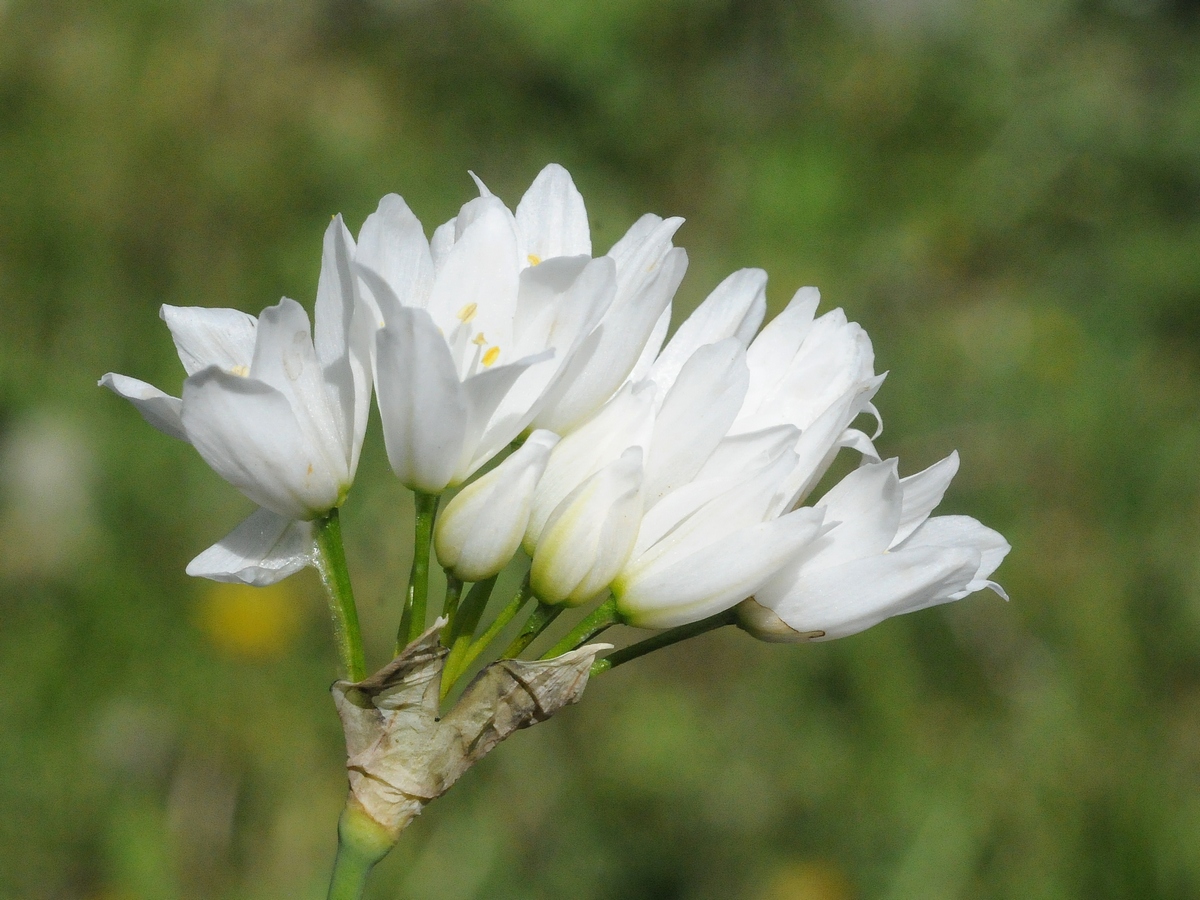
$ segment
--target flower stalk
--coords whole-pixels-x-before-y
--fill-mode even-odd
[[[455,680],[464,671],[466,671],[483,652],[512,621],[533,595],[528,574],[517,593],[482,635],[470,643],[454,674]]]
[[[618,650],[593,663],[590,673],[593,677],[646,654],[725,626],[737,624],[738,617],[736,608],[714,615],[696,622],[663,631],[651,637]]]
[[[414,495],[416,518],[414,538],[414,551],[407,598],[397,637],[396,654],[400,653],[406,646],[422,634],[425,629],[429,568],[430,550],[439,496],[432,494],[416,491]]]
[[[518,656],[555,620],[565,607],[560,604],[553,605],[539,602],[518,635],[502,655],[503,658],[514,658]]]
[[[546,660],[556,657],[582,646],[594,637],[620,621],[615,598],[610,596],[590,614],[582,620],[565,636],[540,658]]]
[[[444,700],[463,671],[469,666],[469,661],[464,663],[480,618],[490,599],[496,580],[496,576],[474,584],[457,613],[445,627],[443,634],[443,644],[451,649],[442,672],[440,698]]]
[[[325,516],[316,521],[317,567],[328,598],[335,642],[339,658],[339,672],[342,677],[356,682],[366,676],[366,670],[358,616],[343,546],[338,508],[334,508]]]

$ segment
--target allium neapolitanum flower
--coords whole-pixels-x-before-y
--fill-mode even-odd
[[[481,194],[427,240],[420,223],[398,195],[387,195],[360,231],[356,263],[377,323],[375,381],[389,459],[396,474],[411,489],[433,495],[462,482],[530,426],[558,431],[583,418],[608,399],[633,370],[664,313],[687,265],[685,252],[671,246],[671,236],[682,221],[646,216],[605,256],[593,259],[584,202],[564,168],[550,165],[540,173],[513,213],[479,182]]]
[[[867,335],[838,310],[814,321],[817,293],[809,288],[798,293],[788,308],[752,341],[765,312],[765,272],[744,269],[725,280],[681,327],[648,368],[642,381],[627,384],[606,406],[557,444],[537,492],[524,546],[533,555],[532,586],[542,602],[579,604],[611,587],[624,622],[654,628],[685,624],[727,609],[754,592],[822,531],[822,511],[795,507],[842,446],[851,446],[875,459],[871,439],[849,426],[861,411],[875,412],[869,401],[882,380],[873,374],[873,356]]]
[[[315,341],[308,315],[298,303],[286,298],[256,318],[235,310],[163,306],[161,314],[170,329],[187,376],[178,399],[142,381],[110,372],[99,382],[132,402],[153,427],[191,443],[214,470],[261,507],[221,542],[198,556],[188,567],[189,574],[261,585],[272,583],[312,562],[313,546],[310,523],[341,504],[353,480],[364,435],[370,398],[368,324],[355,314],[357,290],[352,265],[355,244],[338,216],[326,231],[316,303]]]
[[[955,600],[987,587],[1006,597],[999,585],[989,579],[1011,547],[1000,534],[967,516],[930,517],[958,469],[957,453],[923,471],[901,480],[894,459],[862,466],[831,489],[816,505],[835,526],[803,550],[738,609],[740,626],[756,636],[772,642],[833,639],[861,631],[887,618]]]

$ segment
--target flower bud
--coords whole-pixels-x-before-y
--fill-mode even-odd
[[[498,574],[516,553],[528,523],[535,488],[546,466],[551,450],[560,439],[552,432],[541,430],[534,432],[522,446],[497,467],[467,486],[450,501],[437,523],[434,539],[438,562],[460,581],[478,582]]]
[[[634,547],[642,511],[642,451],[640,447],[630,447],[614,462],[597,471],[569,494],[551,513],[537,543],[531,569],[531,586],[539,600],[551,604],[564,603],[571,606],[583,604],[605,590],[623,567]]]

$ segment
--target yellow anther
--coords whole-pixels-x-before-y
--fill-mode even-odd
[[[486,344],[486,340],[482,332],[480,332],[472,339],[472,343],[478,346],[482,346]]]
[[[477,312],[477,303],[472,302],[466,305],[457,313],[457,317],[462,323],[466,324],[473,320]]]
[[[538,255],[534,254],[528,254],[527,258],[531,266],[535,266],[539,265],[542,260]]]
[[[249,367],[245,365],[236,365],[231,370],[232,374],[242,377],[248,377],[250,373]]]
[[[500,348],[497,346],[493,346],[484,353],[481,362],[484,367],[489,367],[495,363],[500,354]]]

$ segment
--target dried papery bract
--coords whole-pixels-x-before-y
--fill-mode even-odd
[[[549,660],[535,661],[504,659],[490,665],[479,674],[448,713],[439,717],[439,687],[447,650],[439,642],[440,625],[425,632],[389,664],[369,678],[356,683],[337,681],[331,689],[346,736],[351,806],[359,807],[394,840],[427,803],[441,795],[468,769],[513,732],[542,721],[581,697],[597,654],[612,647],[607,644],[591,644]]]

